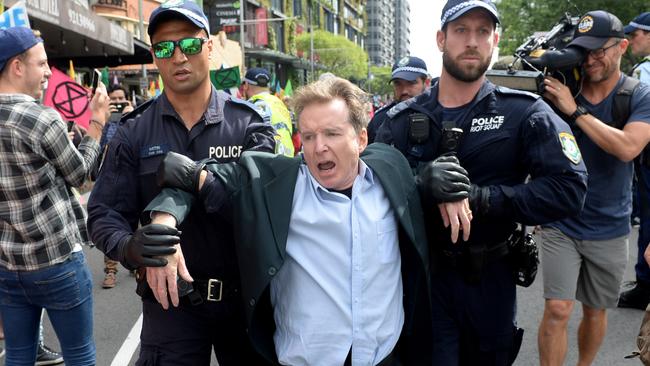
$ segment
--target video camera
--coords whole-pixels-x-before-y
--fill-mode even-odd
[[[486,76],[494,84],[532,92],[542,95],[545,91],[543,81],[545,76],[551,76],[561,81],[570,88],[574,96],[579,89],[582,76],[581,67],[586,55],[585,51],[578,47],[566,47],[572,40],[574,31],[579,21],[579,17],[571,17],[567,12],[553,27],[550,31],[531,36],[520,46],[516,50],[511,61],[504,65],[502,61],[500,66],[496,63],[493,69],[487,71]]]

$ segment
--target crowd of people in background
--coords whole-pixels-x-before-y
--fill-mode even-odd
[[[581,91],[577,95],[560,80],[546,75],[540,95],[495,85],[485,77],[498,41],[499,12],[492,1],[447,0],[434,39],[443,59],[441,76],[432,78],[423,59],[411,55],[395,61],[391,74],[393,93],[385,101],[328,72],[283,100],[270,92],[271,72],[258,66],[246,70],[238,97],[214,88],[209,76],[210,22],[196,2],[180,0],[161,5],[152,12],[147,26],[153,59],[165,87],[160,95],[134,106],[124,86],[99,84],[89,95],[90,120],[87,128],[68,124],[57,112],[39,103],[51,72],[42,38],[28,27],[0,29],[0,245],[0,338],[6,342],[5,365],[95,365],[92,282],[83,247],[95,245],[104,255],[103,289],[115,288],[120,267],[132,274],[142,303],[143,321],[137,365],[208,365],[213,351],[220,365],[512,365],[524,340],[516,315],[515,238],[534,226],[542,264],[544,312],[536,335],[541,365],[563,365],[567,353],[568,323],[577,299],[583,313],[578,331],[578,365],[592,365],[607,332],[607,309],[625,307],[645,310],[650,302],[650,14],[641,13],[626,26],[613,14],[599,9],[582,14],[569,46],[583,53]],[[638,257],[635,282],[621,289],[628,257],[633,195],[639,208]],[[42,324],[45,311],[59,339],[60,354],[43,344]],[[621,70],[621,59],[628,50],[642,60],[626,73]],[[79,205],[79,190],[92,190],[87,207]]]

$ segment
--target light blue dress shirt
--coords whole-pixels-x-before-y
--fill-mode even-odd
[[[293,199],[285,262],[271,283],[270,292],[276,326],[274,340],[279,362],[284,365],[342,365],[351,348],[353,366],[377,364],[390,354],[397,342],[404,322],[403,293],[397,221],[383,188],[367,166],[360,159],[359,174],[354,181],[351,200],[343,194],[329,191],[320,185],[309,172],[306,164],[300,167]]]

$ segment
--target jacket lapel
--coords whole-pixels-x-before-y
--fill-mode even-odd
[[[274,159],[270,166],[273,178],[264,184],[265,202],[268,215],[271,225],[276,245],[282,258],[285,259],[286,245],[291,214],[294,194],[298,171],[302,157],[298,156],[290,160],[284,159]]]

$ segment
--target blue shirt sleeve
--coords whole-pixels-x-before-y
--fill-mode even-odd
[[[631,103],[631,108],[630,117],[628,118],[628,122],[639,121],[643,122],[650,123],[650,84],[645,84],[643,81],[638,87],[632,96]],[[643,64],[645,65],[648,64],[648,67],[650,67],[650,62]],[[648,75],[648,79],[650,79],[650,72]]]
[[[109,143],[100,173],[92,192],[88,204],[88,227],[93,243],[110,258],[114,260],[119,260],[119,246],[124,244],[130,237],[132,232],[137,228],[139,216],[137,189],[125,189],[125,187],[137,187],[137,176],[138,166],[137,157],[128,138],[125,126],[120,126]]]

